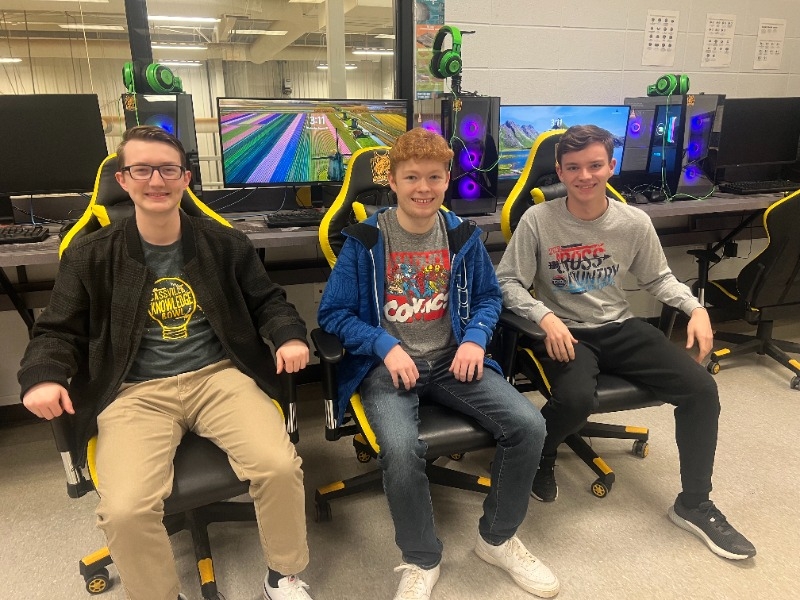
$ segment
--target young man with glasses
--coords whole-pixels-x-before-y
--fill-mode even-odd
[[[309,600],[306,584],[294,576],[308,565],[302,464],[287,434],[282,416],[272,400],[279,392],[278,373],[304,369],[309,357],[305,324],[279,285],[272,283],[246,235],[208,219],[189,217],[178,208],[190,180],[184,149],[176,138],[157,127],[143,126],[127,130],[119,147],[117,180],[133,201],[136,213],[74,242],[64,252],[50,302],[37,321],[18,374],[24,405],[36,415],[50,420],[66,412],[73,415],[83,444],[97,434],[98,520],[130,600],[174,600],[179,595],[179,579],[163,522],[163,502],[172,490],[172,462],[181,437],[190,430],[213,441],[226,452],[240,479],[249,480],[268,569],[263,591],[266,600]],[[270,340],[276,349],[274,360],[264,339]]]

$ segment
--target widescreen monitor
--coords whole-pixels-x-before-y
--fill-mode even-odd
[[[793,163],[797,160],[800,137],[800,97],[787,97],[783,98],[726,98],[722,112],[720,133],[714,162],[716,168],[758,165],[784,164]]]
[[[407,100],[264,99],[218,98],[218,113],[222,150],[223,180],[227,187],[291,186],[341,182],[350,156],[360,148],[394,144],[397,138],[409,128],[410,107]]]
[[[30,95],[0,95],[0,195],[10,195],[86,192],[93,189],[98,167],[108,153],[97,94],[34,94]]]
[[[593,124],[610,131],[614,136],[614,157],[617,161],[614,174],[619,174],[622,161],[630,107],[621,105],[500,105],[499,157],[499,179],[516,179],[520,176],[531,148],[538,135],[548,130],[566,128],[575,125]]]

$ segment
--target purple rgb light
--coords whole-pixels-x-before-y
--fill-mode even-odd
[[[700,158],[702,154],[702,144],[698,141],[694,140],[689,142],[687,149],[687,158],[692,161]]]
[[[469,149],[464,148],[459,153],[459,163],[462,169],[466,171],[471,171],[480,167],[482,157],[482,152],[478,149],[475,148]]]
[[[458,191],[461,198],[466,199],[477,199],[480,195],[480,187],[475,179],[470,176],[463,176],[458,183]]]
[[[687,182],[695,181],[701,177],[702,173],[696,166],[690,166],[685,169],[685,178]]]
[[[168,133],[175,135],[175,124],[174,120],[171,116],[163,114],[156,114],[147,118],[144,124],[160,127]]]
[[[479,116],[472,114],[468,115],[465,115],[461,120],[459,127],[459,134],[462,139],[469,141],[482,140],[484,137],[484,124]]]
[[[639,135],[642,129],[642,125],[641,118],[637,118],[631,119],[628,130],[631,135],[635,137]]]
[[[692,131],[696,131],[698,132],[703,130],[707,117],[698,115],[691,119],[691,127]]]
[[[422,122],[421,127],[430,131],[432,131],[442,136],[442,130],[440,124],[437,122],[432,120],[429,120]]]

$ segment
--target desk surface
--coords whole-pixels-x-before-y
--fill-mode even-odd
[[[649,215],[653,219],[667,217],[754,211],[763,209],[781,198],[781,195],[760,195],[740,196],[728,194],[720,194],[703,201],[693,200],[657,204],[635,205]],[[233,225],[246,233],[256,247],[265,249],[281,247],[316,245],[318,241],[318,229],[314,227],[287,229],[269,229],[260,219],[248,219],[240,221],[232,221]],[[35,243],[0,245],[0,268],[36,265],[54,264],[58,262],[58,248],[60,240],[57,234],[53,233],[46,241]],[[500,231],[500,208],[498,211],[491,215],[470,217],[485,231]],[[226,215],[233,219],[236,215]]]

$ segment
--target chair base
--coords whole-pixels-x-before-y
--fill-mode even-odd
[[[326,522],[332,520],[330,501],[339,498],[349,496],[368,490],[378,490],[382,488],[382,472],[379,468],[367,473],[353,477],[349,479],[332,483],[317,489],[315,493],[315,519],[319,522]],[[483,493],[488,493],[490,486],[490,478],[476,475],[451,469],[435,464],[433,460],[428,460],[426,466],[426,474],[430,483],[458,489]]]
[[[800,361],[791,357],[788,353],[800,354],[800,343],[772,338],[773,321],[762,321],[758,323],[756,336],[735,333],[719,332],[714,333],[716,339],[737,344],[730,348],[723,348],[711,354],[707,370],[714,375],[720,371],[720,361],[729,357],[755,353],[768,356],[787,368],[794,374],[790,382],[791,388],[800,390]]]
[[[207,528],[209,524],[219,522],[256,521],[254,505],[249,502],[218,502],[182,513],[165,516],[164,525],[169,535],[186,530],[191,533],[203,600],[220,600],[215,577]],[[113,562],[107,547],[86,556],[79,562],[80,572],[86,583],[86,591],[94,595],[107,591],[114,584],[109,576],[108,568]]]
[[[641,458],[646,457],[649,451],[649,432],[647,428],[622,425],[616,425],[588,422],[580,431],[567,437],[564,443],[597,475],[597,479],[590,486],[591,493],[600,499],[606,497],[610,491],[615,481],[615,474],[609,465],[594,451],[585,438],[625,439],[633,440],[632,453]]]

